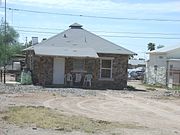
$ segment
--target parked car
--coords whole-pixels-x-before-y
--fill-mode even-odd
[[[129,79],[142,80],[144,76],[144,71],[131,71],[128,73],[128,77]]]

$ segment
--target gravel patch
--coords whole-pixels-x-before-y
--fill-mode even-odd
[[[27,85],[11,84],[6,84],[0,83],[0,94],[10,94],[21,93],[25,93],[30,92],[28,93],[34,92],[32,93],[37,92],[49,92],[57,94],[59,94],[64,97],[69,96],[78,96],[82,97],[89,96],[96,96],[97,94],[97,90],[90,90],[78,88],[45,88],[41,86]]]
[[[101,93],[106,92],[106,93],[122,95],[131,94],[134,96],[139,95],[143,95],[148,98],[160,99],[164,97],[180,97],[180,91],[178,90],[157,90],[153,91],[147,90],[143,92],[142,91],[118,90],[108,90],[104,91],[96,90],[83,89],[79,88],[47,88],[40,86],[28,85],[10,84],[6,84],[0,83],[0,94],[8,94],[23,93],[27,93],[44,92],[48,92],[56,94],[59,94],[64,97],[69,96],[85,97],[86,96],[97,96],[98,93]]]
[[[136,96],[142,96],[146,98],[155,99],[164,99],[168,98],[167,99],[172,97],[173,98],[180,98],[180,91],[174,90],[159,90],[153,91],[147,90],[143,92],[142,91],[138,91],[134,90],[135,91],[125,90],[118,90],[120,91],[114,90],[107,90],[106,93],[119,96],[130,98],[132,98]]]

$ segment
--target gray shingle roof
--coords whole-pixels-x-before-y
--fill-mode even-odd
[[[77,48],[61,47],[48,47],[38,46],[34,46],[34,50],[36,55],[41,55],[56,56],[74,57],[85,57],[94,58],[98,58],[98,56],[95,50],[91,48],[79,48],[75,47]]]
[[[70,24],[70,28],[66,30],[61,33],[54,36],[34,46],[52,47],[60,47],[79,48],[91,48],[95,50],[97,54],[98,53],[104,53],[115,54],[119,54],[134,55],[135,53],[131,51],[113,43],[94,34],[82,28],[82,25],[75,23],[71,25]]]

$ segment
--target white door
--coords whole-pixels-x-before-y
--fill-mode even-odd
[[[65,63],[65,59],[63,58],[54,58],[53,74],[53,84],[64,84],[64,77]]]

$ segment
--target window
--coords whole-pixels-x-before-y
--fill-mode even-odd
[[[84,60],[82,59],[74,59],[73,62],[73,71],[83,71],[84,69]]]
[[[108,58],[103,58],[101,59],[100,60],[100,79],[112,79],[112,65],[113,59],[111,58],[112,59]]]

